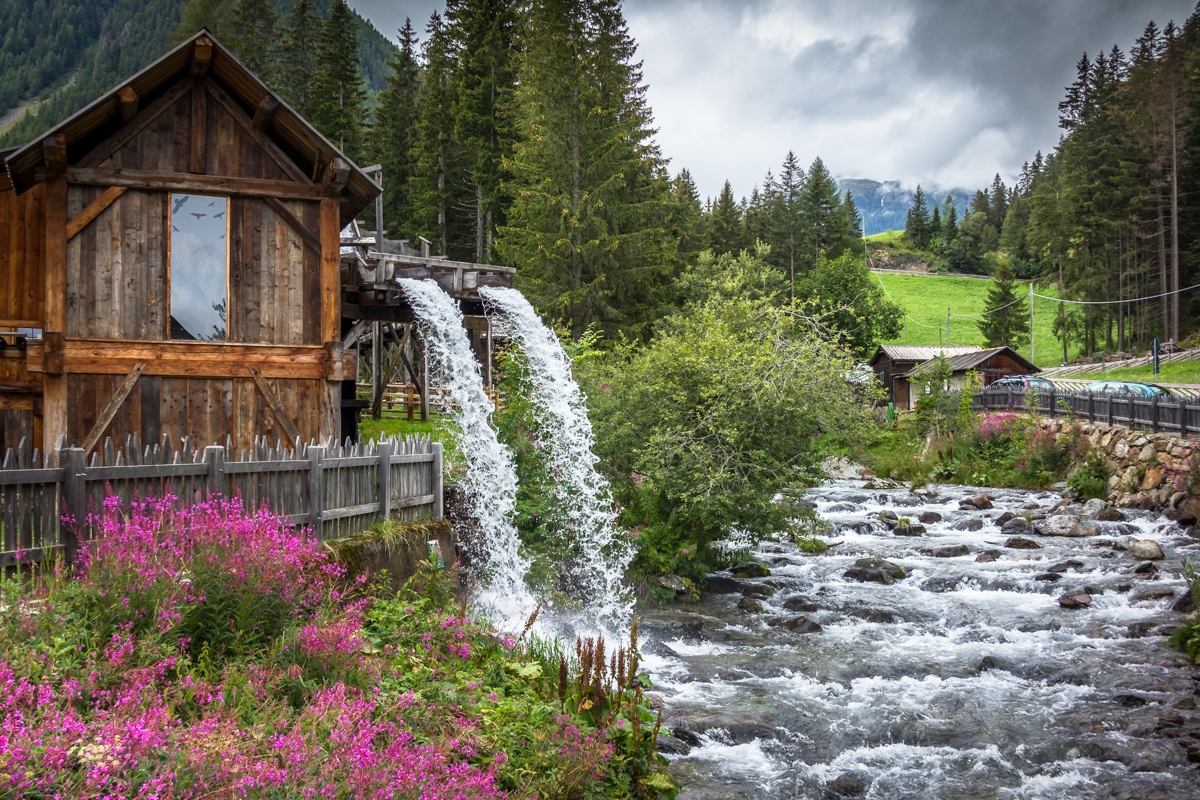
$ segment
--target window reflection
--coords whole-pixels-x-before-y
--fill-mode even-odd
[[[185,194],[171,194],[170,280],[170,338],[180,340],[226,341],[227,231],[228,198]]]

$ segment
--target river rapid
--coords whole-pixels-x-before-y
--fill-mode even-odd
[[[665,705],[664,726],[676,734],[661,741],[685,800],[720,800],[726,798],[879,799],[1100,798],[1200,798],[1200,779],[1185,750],[1189,739],[1200,742],[1200,718],[1196,718],[1193,673],[1182,654],[1165,648],[1166,636],[1184,616],[1171,608],[1186,592],[1180,561],[1200,561],[1200,542],[1157,513],[1124,510],[1124,522],[1094,522],[1100,533],[1080,539],[1027,534],[1041,549],[1010,549],[995,520],[1006,509],[1023,516],[1051,512],[1058,494],[935,486],[927,497],[903,489],[864,489],[864,482],[842,480],[809,491],[805,496],[835,528],[826,541],[841,543],[821,556],[802,554],[794,544],[765,543],[755,552],[771,575],[737,580],[761,605],[762,611],[747,610],[741,593],[708,594],[700,603],[643,609],[645,667]],[[842,577],[856,560],[876,555],[903,567],[908,576],[889,585]],[[1158,540],[1167,555],[1152,572],[1134,573],[1139,562],[1112,545],[1127,536]],[[896,536],[875,517],[885,509],[907,518],[941,516],[919,537]],[[981,491],[991,494],[993,509],[959,509],[960,501]],[[1091,607],[1063,609],[1058,598],[1088,589]],[[957,545],[968,548],[965,556],[924,553]],[[988,551],[995,561],[975,560]]]

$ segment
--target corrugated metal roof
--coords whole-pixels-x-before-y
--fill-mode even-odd
[[[972,353],[982,352],[978,346],[917,346],[895,345],[881,345],[880,350],[892,360],[913,361],[925,361],[943,355],[950,357]]]
[[[1007,351],[1010,357],[1026,367],[1030,373],[1039,372],[1039,368],[1027,360],[1019,353],[1007,346],[984,350],[976,349],[966,353],[951,355],[947,359],[952,371],[956,373],[973,369],[999,353]],[[923,364],[919,365],[907,374],[912,375],[919,373],[928,364],[928,360]]]

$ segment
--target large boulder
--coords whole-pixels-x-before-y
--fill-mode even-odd
[[[780,623],[781,626],[786,628],[791,631],[804,634],[817,633],[822,631],[822,626],[816,622],[804,616],[793,617]]]
[[[893,529],[893,534],[897,536],[920,536],[924,531],[924,527],[919,525],[913,525],[910,523],[902,522],[895,525]]]
[[[983,521],[979,519],[969,518],[954,523],[951,527],[953,530],[974,532],[983,529]]]
[[[705,587],[708,592],[715,594],[724,594],[741,592],[742,584],[733,578],[717,575],[709,575],[705,580]]]
[[[1071,593],[1065,594],[1058,600],[1061,607],[1069,609],[1081,609],[1090,607],[1092,603],[1092,598],[1088,593]]]
[[[920,514],[918,518],[921,523],[926,524],[932,524],[942,521],[942,516],[938,512],[927,511]]]
[[[907,577],[907,573],[903,568],[896,564],[878,557],[869,557],[856,559],[855,566],[882,570],[886,572],[893,578],[897,580],[901,580]]]
[[[1068,515],[1055,515],[1046,519],[1037,521],[1034,529],[1041,535],[1079,538],[1093,535],[1099,531],[1093,526],[1085,524],[1078,518]]]
[[[804,596],[795,596],[787,599],[783,604],[783,608],[790,611],[797,612],[816,612],[820,607],[809,598]]]
[[[678,575],[672,574],[657,577],[656,582],[659,587],[680,593],[685,593],[688,591],[686,586]]]
[[[923,554],[937,558],[948,558],[964,556],[970,552],[967,546],[963,545],[952,545],[937,548],[922,550]]]
[[[1148,539],[1135,541],[1128,549],[1127,554],[1129,557],[1137,560],[1160,560],[1165,558],[1165,554],[1160,544],[1156,541]]]
[[[737,607],[745,611],[758,613],[763,611],[762,605],[756,600],[744,597],[738,604]]]
[[[1031,528],[1029,523],[1024,517],[1013,517],[1001,524],[1001,533],[1008,535],[1015,535],[1027,532]]]
[[[771,587],[764,584],[752,584],[742,589],[742,596],[757,599],[765,599],[775,595],[775,590]]]
[[[844,578],[861,582],[874,582],[886,585],[894,583],[893,579],[889,573],[879,569],[855,566],[847,570],[843,575]]]

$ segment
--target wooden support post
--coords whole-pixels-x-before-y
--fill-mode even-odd
[[[434,518],[439,520],[444,517],[443,476],[443,444],[435,441],[432,445],[434,457],[432,468],[433,474]]]
[[[408,421],[412,421],[414,418],[414,408],[415,404],[414,391],[414,385],[406,382],[406,416]]]
[[[252,126],[255,130],[262,131],[266,128],[279,105],[279,101],[272,95],[268,94],[260,101],[255,110],[252,120]]]
[[[82,449],[87,453],[92,451],[96,446],[130,393],[136,384],[146,366],[146,363],[138,363],[132,372],[127,375],[102,411],[93,427],[82,442]]]
[[[68,433],[68,409],[67,378],[62,369],[62,350],[64,333],[66,329],[67,227],[68,204],[66,171],[67,167],[65,139],[61,133],[43,140],[43,153],[46,163],[46,193],[43,205],[44,311],[45,320],[44,335],[48,353],[43,378],[43,442],[47,444],[56,442]]]
[[[218,495],[223,498],[229,498],[229,483],[228,476],[225,472],[225,448],[221,446],[206,446],[204,453],[204,461],[209,467],[208,484],[209,496]],[[278,512],[280,509],[272,509]]]
[[[421,403],[421,421],[429,421],[429,365],[427,349],[427,345],[423,344],[421,350],[422,364]]]
[[[116,200],[127,191],[127,187],[110,187],[102,193],[100,197],[91,203],[69,222],[67,226],[67,234],[68,241],[80,232]]]
[[[211,61],[213,50],[213,40],[207,37],[203,36],[196,39],[193,53],[193,57],[191,65],[191,74],[195,76],[202,76],[207,75]]]
[[[319,323],[320,341],[341,343],[340,230],[339,201],[337,196],[322,196],[320,203],[320,236],[321,246],[320,293],[321,298]],[[322,396],[319,421],[319,435],[322,440],[339,440],[341,416],[340,399],[340,382],[327,381]],[[335,159],[335,163],[346,163],[339,159]]]
[[[391,507],[391,459],[393,444],[389,441],[383,441],[378,446],[379,460],[377,476],[377,487],[380,508],[379,513],[383,521],[390,519]]]
[[[64,470],[63,501],[67,511],[73,520],[71,524],[63,524],[62,529],[65,560],[69,563],[76,559],[80,541],[85,538],[87,509],[84,476],[86,469],[86,452],[78,447],[64,448],[58,450],[58,465]]]
[[[1160,427],[1159,422],[1159,402],[1158,395],[1156,394],[1151,396],[1151,419],[1152,431],[1156,433],[1159,432]]]
[[[308,495],[309,524],[319,542],[323,537],[323,527],[322,518],[324,495],[324,487],[323,460],[326,448],[318,446],[309,446],[308,453],[310,462]]]
[[[276,419],[285,432],[288,441],[293,442],[302,438],[296,425],[287,413],[282,403],[258,369],[252,365],[248,365],[247,368],[259,391],[263,396]]]
[[[372,419],[380,420],[382,396],[384,390],[382,376],[382,360],[383,356],[382,335],[382,323],[376,320],[372,325],[372,402],[371,411]]]

